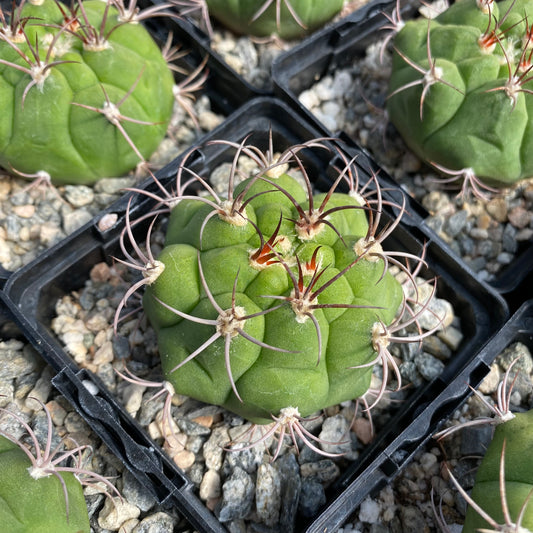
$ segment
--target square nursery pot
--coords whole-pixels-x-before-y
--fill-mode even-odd
[[[56,300],[85,285],[93,265],[104,261],[111,264],[113,255],[120,255],[119,238],[124,225],[129,196],[125,196],[106,211],[118,215],[118,222],[109,228],[99,229],[99,217],[7,279],[3,291],[3,298],[28,338],[58,373],[53,382],[67,398],[73,402],[92,427],[127,467],[161,503],[174,504],[200,532],[224,532],[224,527],[199,499],[189,478],[175,466],[162,450],[127,412],[96,375],[77,366],[53,332],[51,326]],[[477,280],[446,248],[408,202],[406,214],[386,243],[387,248],[420,254],[425,243],[428,267],[423,276],[438,276],[438,293],[449,301],[461,323],[463,338],[454,356],[447,361],[440,376],[413,388],[405,401],[393,409],[394,415],[378,433],[376,438],[327,491],[327,501],[313,519],[298,518],[298,531],[321,532],[341,525],[369,493],[389,483],[434,431],[436,426],[454,410],[468,394],[468,384],[477,384],[488,368],[477,359],[487,341],[499,330],[508,318],[507,303],[495,289]],[[322,132],[283,102],[269,98],[258,98],[243,106],[203,140],[224,139],[238,143],[251,133],[250,141],[265,150],[271,129],[275,148],[279,150],[320,136]],[[337,152],[322,150],[310,152],[306,148],[300,154],[317,190],[328,190],[336,175],[334,167],[343,167]],[[196,157],[190,161],[193,170],[203,176],[223,162],[231,162],[234,152],[223,145],[206,145],[202,141]],[[132,220],[146,213],[157,203],[147,196],[135,195],[131,204]],[[159,172],[157,176],[165,187],[170,189],[182,156]],[[365,182],[376,169],[362,152],[356,160],[360,178]],[[401,197],[401,191],[384,177],[385,198],[393,202]],[[332,150],[342,149],[342,143],[325,140]],[[393,218],[397,208],[386,208],[385,219]],[[158,192],[153,183],[145,182],[146,190]]]
[[[362,147],[341,128],[335,131],[328,128],[325,121],[318,118],[300,99],[301,95],[325,77],[350,66],[364,58],[368,47],[385,38],[390,30],[383,27],[390,23],[384,15],[390,16],[399,2],[374,0],[338,22],[307,38],[297,46],[277,57],[272,66],[274,94],[299,112],[317,127],[325,135],[336,135],[341,137],[348,143],[352,143],[356,150],[363,150],[369,159],[376,159],[375,154]],[[533,264],[533,241],[529,240],[520,242],[513,260],[487,282],[506,298],[512,310],[516,310],[524,300],[532,297],[531,268]],[[415,17],[420,4],[408,1],[400,2],[401,16],[404,21]],[[383,108],[385,102],[385,95],[366,94],[359,99],[367,98],[373,104]],[[431,215],[418,201],[413,201],[411,205],[425,220]],[[452,255],[461,255],[448,246],[446,251]],[[370,133],[379,136],[379,131]],[[380,175],[387,173],[382,168]]]

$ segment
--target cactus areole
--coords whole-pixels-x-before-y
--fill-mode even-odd
[[[235,188],[232,198],[216,204],[208,199],[183,198],[173,209],[169,220],[165,246],[157,260],[158,274],[155,280],[149,280],[143,299],[144,308],[157,333],[163,371],[177,392],[206,402],[223,406],[253,422],[261,424],[272,422],[272,417],[305,417],[323,408],[360,397],[367,392],[377,354],[388,343],[383,329],[392,322],[403,300],[402,288],[377,251],[381,245],[377,243],[365,248],[361,243],[369,233],[368,210],[355,196],[338,192],[311,194],[291,176],[282,172],[277,176],[248,178]]]
[[[7,169],[29,174],[46,171],[55,183],[89,184],[103,177],[122,176],[154,152],[165,133],[173,108],[173,77],[157,45],[145,28],[132,17],[126,19],[109,3],[93,0],[75,2],[69,7],[53,0],[30,0],[11,13],[11,22],[0,25],[0,100],[3,104],[0,119],[0,165]]]
[[[278,35],[284,39],[292,39],[300,37],[324,24],[339,12],[343,6],[345,0],[206,0],[210,14],[234,32],[241,34],[248,34],[263,37],[273,35]]]
[[[433,20],[419,19],[406,22],[394,39],[394,53],[387,108],[390,119],[411,149],[424,160],[453,174],[462,171],[465,176],[474,176],[491,186],[508,186],[522,179],[533,176],[533,98],[532,63],[533,37],[530,24],[533,17],[533,2],[529,0],[507,0],[503,2],[467,0],[459,0]]]

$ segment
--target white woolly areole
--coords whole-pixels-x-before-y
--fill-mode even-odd
[[[373,349],[378,352],[380,348],[385,349],[389,346],[390,343],[387,332],[382,323],[380,322],[375,322],[372,327],[371,336],[372,334],[372,341]]]
[[[373,238],[375,237],[370,237],[368,238],[361,238],[355,243],[353,248],[354,252],[358,257],[362,257],[370,262],[379,262],[380,257],[383,253],[383,249],[380,243]]]
[[[315,305],[317,303],[317,299],[309,300],[295,297],[295,291],[293,290],[290,295],[291,301],[291,306],[296,316],[296,321],[299,323],[305,323],[309,318],[308,314],[312,314],[313,310],[311,306]]]
[[[92,43],[84,43],[83,46],[84,50],[92,52],[98,52],[106,50],[112,48],[109,42],[110,41],[104,40]]]
[[[27,470],[32,478],[36,480],[46,477],[50,477],[53,473],[48,471],[38,466],[32,466],[28,468],[27,469]]]
[[[236,213],[234,203],[232,200],[226,200],[221,203],[219,214],[219,217],[226,222],[235,226],[242,227],[247,224],[246,213],[245,209],[240,213]]]
[[[217,327],[216,325],[217,332],[224,336],[229,335],[232,337],[238,336],[238,328],[242,329],[244,327],[246,320],[241,316],[245,316],[245,308],[238,306],[233,309],[227,310],[220,314],[217,320]]]
[[[146,280],[146,284],[149,285],[153,284],[165,269],[165,265],[162,261],[155,260],[155,261],[148,263],[145,268],[142,272],[143,276]]]
[[[299,410],[295,407],[290,406],[280,410],[279,421],[282,424],[290,424],[296,422],[300,416]]]
[[[287,172],[289,168],[289,164],[287,163],[274,166],[268,170],[265,175],[270,178],[278,178]],[[280,153],[275,153],[272,158],[272,164],[275,165],[279,159]]]

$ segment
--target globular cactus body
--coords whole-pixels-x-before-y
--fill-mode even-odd
[[[513,419],[500,424],[496,428],[494,435],[476,475],[476,482],[472,492],[472,499],[485,510],[496,523],[509,525],[509,529],[504,531],[519,531],[525,533],[533,530],[533,503],[531,499],[533,487],[533,465],[530,459],[533,445],[533,410],[521,413],[515,413]],[[491,527],[474,508],[469,506],[466,516],[463,533],[472,533]],[[505,493],[502,494],[501,481],[501,466],[503,459],[505,467]],[[502,502],[506,502],[511,520],[515,524],[516,530],[506,520]]]
[[[0,519],[2,531],[14,533],[89,533],[90,527],[86,503],[83,494],[82,486],[73,473],[69,472],[58,473],[62,481],[55,475],[51,475],[35,478],[30,475],[31,462],[21,448],[0,434]],[[64,490],[69,497],[67,502]]]
[[[402,286],[387,269],[383,259],[358,252],[358,245],[368,232],[367,210],[348,194],[334,192],[327,198],[327,222],[319,222],[311,232],[299,225],[301,215],[296,204],[307,213],[310,202],[305,189],[291,176],[283,174],[268,179],[250,178],[235,188],[233,199],[240,198],[245,207],[232,217],[213,209],[212,205],[196,199],[182,199],[173,209],[169,220],[165,246],[158,259],[165,267],[147,287],[143,299],[144,308],[157,333],[165,379],[171,382],[177,392],[207,402],[223,406],[260,425],[271,421],[285,409],[294,407],[303,418],[328,406],[365,395],[369,387],[380,329],[393,321],[403,299]],[[323,193],[313,196],[314,211],[326,197]]]
[[[268,2],[268,0],[206,0],[210,14],[236,33],[249,34],[259,36],[268,36],[276,34],[285,39],[292,39],[303,36],[307,32],[321,26],[339,12],[344,4],[344,0],[275,0]]]
[[[0,100],[3,106],[0,121],[0,165],[9,170],[13,168],[22,173],[32,174],[45,170],[55,183],[91,183],[100,178],[124,175],[154,152],[164,135],[173,109],[173,77],[157,45],[143,26],[135,21],[121,21],[117,9],[97,0],[87,0],[75,7],[75,12],[53,0],[25,4],[20,12],[20,20],[26,21],[15,36],[4,34],[0,40]],[[45,68],[38,78],[31,74],[33,63]]]
[[[407,144],[420,158],[450,172],[468,171],[487,184],[493,186],[508,186],[519,180],[533,175],[533,83],[531,79],[531,52],[533,44],[529,21],[533,15],[533,2],[529,0],[509,0],[499,3],[493,1],[459,0],[433,20],[420,19],[407,21],[394,40],[394,53],[387,108],[390,120],[399,131]]]

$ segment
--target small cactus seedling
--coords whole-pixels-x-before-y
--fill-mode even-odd
[[[14,7],[10,18],[2,12],[0,31],[0,96],[2,111],[0,118],[0,165],[7,169],[14,168],[25,175],[46,171],[55,183],[91,183],[104,176],[110,177],[125,175],[154,152],[164,135],[173,109],[173,76],[158,46],[140,22],[144,15],[133,8],[128,11],[121,2],[87,0],[74,2],[68,7],[53,0],[22,0],[21,5]]]
[[[5,409],[1,409],[2,413],[12,417],[24,427],[30,439],[33,451],[22,442],[0,428],[0,518],[3,532],[16,533],[89,533],[90,529],[87,507],[83,493],[83,485],[99,481],[118,494],[112,484],[105,478],[83,468],[83,453],[89,446],[78,446],[74,441],[68,450],[61,450],[62,441],[59,446],[52,447],[52,420],[49,412],[43,404],[39,401],[47,417],[48,431],[45,446],[41,447],[36,435],[22,417]],[[74,464],[68,465],[69,459]]]
[[[389,265],[402,265],[403,252],[386,251],[383,243],[399,222],[399,218],[382,228],[384,201],[375,178],[360,189],[352,161],[347,161],[327,192],[315,194],[299,152],[326,147],[320,140],[312,140],[275,155],[271,142],[266,154],[245,140],[241,144],[227,142],[227,150],[235,150],[225,198],[218,195],[207,180],[186,166],[192,152],[186,155],[178,172],[175,192],[152,196],[170,212],[164,248],[157,258],[136,246],[130,226],[122,234],[130,240],[138,260],[122,248],[133,268],[143,271],[143,278],[133,288],[145,285],[143,307],[157,334],[165,382],[156,384],[168,393],[167,381],[175,392],[224,407],[259,425],[275,423],[255,442],[261,442],[276,431],[316,448],[316,439],[303,428],[305,419],[326,407],[364,396],[369,388],[373,366],[382,364],[384,380],[377,397],[384,395],[389,366],[393,368],[400,387],[401,375],[389,350],[391,342],[404,341],[396,332],[412,324],[415,333],[408,340],[417,342],[427,334],[416,329],[417,314],[426,311],[427,302],[411,302],[404,295],[402,284],[390,273]],[[238,161],[244,155],[255,161],[260,171],[236,184]],[[304,176],[300,183],[286,171],[290,164]],[[200,188],[198,196],[187,194],[187,187]],[[413,274],[404,275],[407,284],[415,283]],[[413,255],[417,271],[423,260]],[[133,292],[129,290],[119,308]],[[340,192],[341,183],[350,193]]]
[[[487,1],[459,0],[433,20],[418,19],[396,24],[398,30],[394,40],[394,52],[387,107],[389,117],[408,145],[419,157],[449,176],[445,181],[462,180],[480,197],[493,187],[505,187],[533,175],[533,85],[532,56],[533,44],[530,22],[533,17],[533,2],[526,0]]]
[[[506,372],[497,392],[497,405],[493,406],[478,395],[486,405],[494,414],[494,418],[479,418],[450,428],[435,435],[440,440],[463,427],[479,424],[490,424],[495,426],[494,435],[476,475],[475,485],[470,496],[462,487],[448,469],[450,478],[469,505],[466,515],[463,532],[468,533],[480,532],[529,533],[533,532],[533,504],[531,500],[533,493],[533,475],[531,459],[531,450],[533,446],[533,410],[513,413],[510,409],[510,399],[513,382],[507,387],[511,370],[518,359],[515,359]],[[447,527],[442,522],[445,532]]]
[[[343,8],[344,0],[176,0],[177,5],[183,13],[199,10],[204,20],[208,21],[210,15],[236,33],[265,37],[276,35],[284,39],[294,39],[302,36],[306,33],[321,26],[339,12]]]

